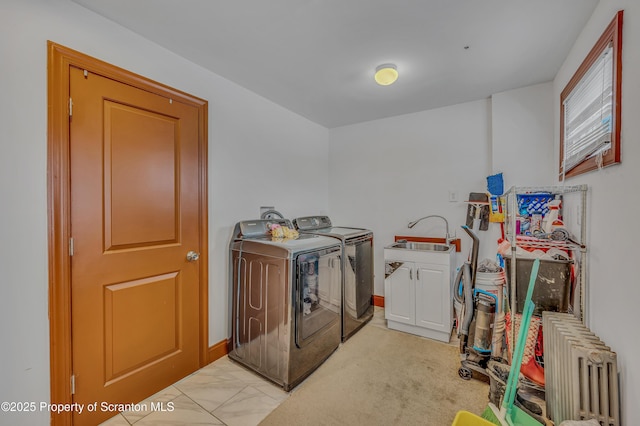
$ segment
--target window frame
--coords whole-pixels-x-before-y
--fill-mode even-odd
[[[565,172],[563,171],[565,125],[564,121],[565,113],[564,101],[583,78],[593,65],[597,61],[611,43],[613,58],[613,87],[612,110],[612,125],[611,146],[602,156],[601,167],[606,167],[621,162],[620,138],[621,120],[622,52],[622,36],[623,10],[617,12],[615,16],[565,87],[560,96],[560,142],[559,177],[561,181],[566,177],[573,177],[599,168],[598,159],[594,156],[587,158],[571,169]]]

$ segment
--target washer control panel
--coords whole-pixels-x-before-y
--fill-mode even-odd
[[[305,231],[319,229],[328,228],[332,226],[331,221],[328,216],[311,216],[307,217],[303,217],[294,219],[295,225],[298,230],[303,230]]]

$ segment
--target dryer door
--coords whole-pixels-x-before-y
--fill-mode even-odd
[[[312,341],[314,337],[340,320],[341,306],[341,294],[342,288],[341,281],[342,267],[340,254],[342,249],[339,245],[330,248],[298,255],[296,259],[296,301],[295,305],[296,345],[301,348]]]

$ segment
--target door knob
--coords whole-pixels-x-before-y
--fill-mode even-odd
[[[188,261],[193,262],[198,260],[200,255],[197,252],[193,251],[189,251],[186,257]]]

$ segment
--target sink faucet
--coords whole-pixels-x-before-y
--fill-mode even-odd
[[[445,238],[446,244],[450,244],[452,240],[449,233],[449,225],[447,220],[445,217],[438,215],[428,215],[417,220],[413,221],[408,224],[408,228],[412,228],[421,221],[428,218],[432,218],[434,217],[442,219],[445,222],[446,232]]]

